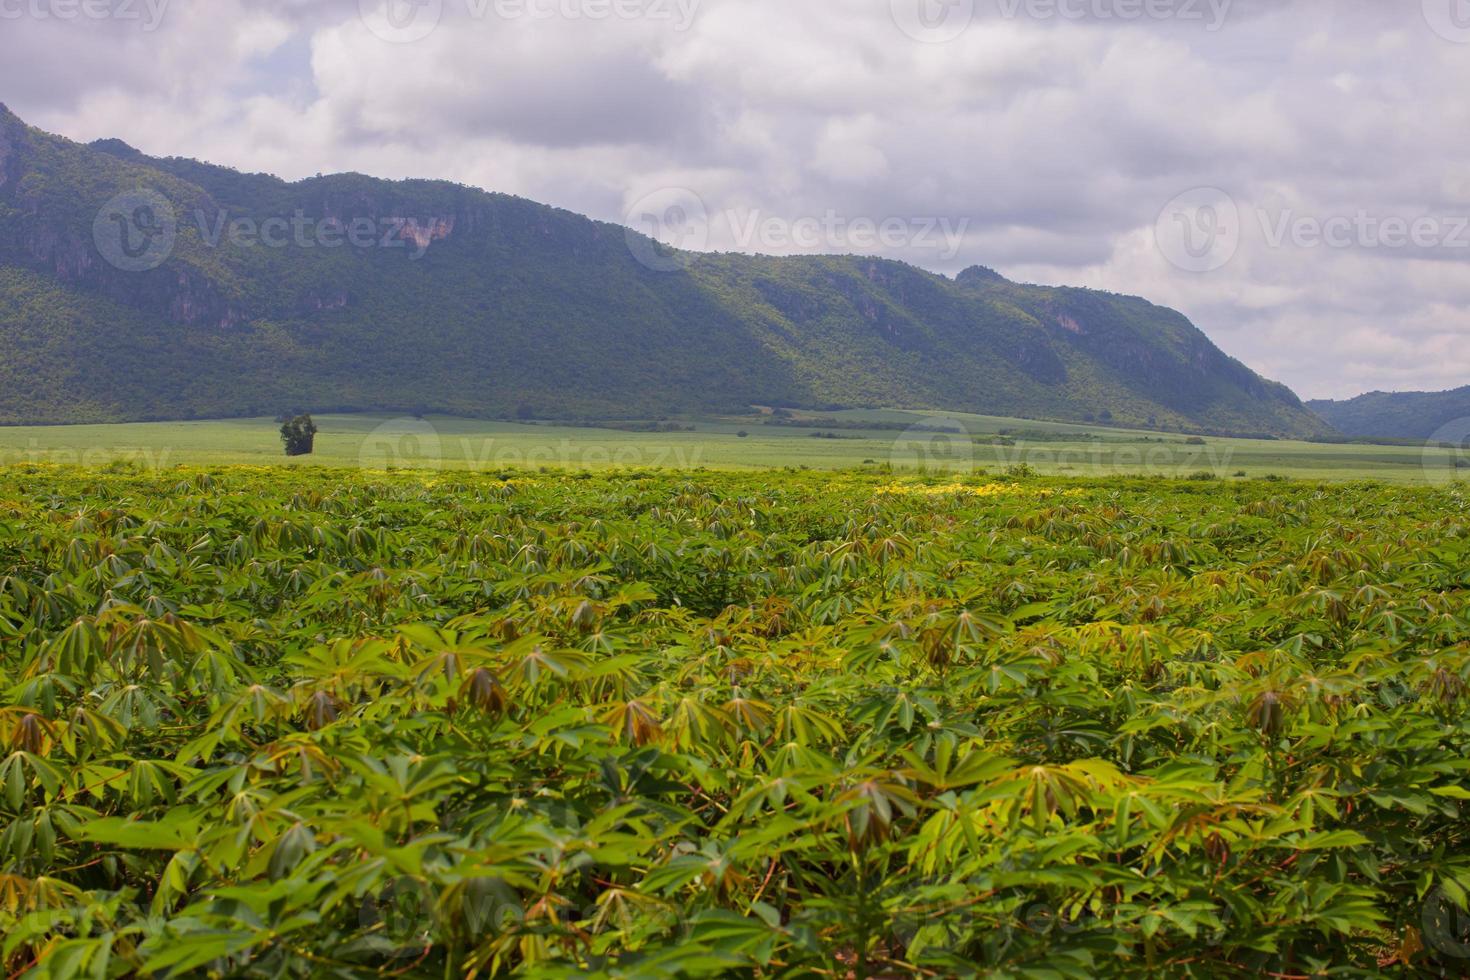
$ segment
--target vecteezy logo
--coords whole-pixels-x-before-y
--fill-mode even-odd
[[[971,24],[975,15],[975,0],[890,0],[890,9],[892,18],[897,27],[911,38],[926,43],[944,43],[958,38]]]
[[[1442,484],[1470,479],[1470,418],[1459,418],[1445,424],[1432,434],[1426,444],[1422,458],[1425,476],[1431,483]]]
[[[384,422],[367,435],[359,450],[359,466],[371,470],[418,469],[441,470],[444,464],[441,439],[436,428],[427,421],[413,418],[400,418]]]
[[[1458,906],[1442,888],[1438,888],[1425,898],[1422,914],[1422,934],[1426,946],[1442,960],[1470,960],[1470,914]]]
[[[625,215],[625,239],[632,254],[639,263],[656,272],[672,272],[687,269],[695,257],[692,253],[707,247],[709,240],[709,213],[700,196],[688,188],[674,187],[661,189],[645,195],[634,202]]]
[[[412,43],[427,37],[436,29],[443,15],[443,0],[359,0],[360,17],[369,31],[384,41],[400,44]]]
[[[1169,262],[1183,270],[1202,273],[1218,270],[1230,262],[1239,248],[1241,237],[1240,210],[1231,196],[1218,188],[1203,187],[1190,190],[1171,200],[1160,213],[1155,223],[1155,239],[1157,247]]]
[[[878,896],[889,919],[889,931],[914,964],[923,963],[926,956],[963,953],[972,942],[979,922],[977,896],[988,891],[981,882],[936,876],[887,886],[880,889]]]
[[[1429,25],[1438,35],[1452,42],[1465,44],[1470,43],[1470,0],[1423,0],[1423,10],[1425,18]]]
[[[432,941],[431,936],[434,923],[433,895],[425,883],[413,878],[402,877],[391,880],[379,893],[368,895],[359,911],[359,922],[365,932],[373,935],[376,953],[396,960],[420,956]]]
[[[155,191],[142,189],[122,193],[109,200],[97,214],[93,225],[94,243],[103,259],[116,268],[126,272],[143,272],[156,269],[166,261],[172,252],[177,234],[177,216],[169,200]]]
[[[897,470],[935,471],[959,474],[967,474],[974,470],[975,451],[974,443],[963,420],[947,416],[926,416],[903,432],[894,442],[890,455],[890,464]]]

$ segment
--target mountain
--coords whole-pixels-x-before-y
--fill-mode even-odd
[[[899,262],[850,256],[774,257],[673,252],[634,232],[530,201],[444,182],[388,181],[344,173],[291,183],[180,158],[151,158],[114,139],[84,146],[28,127],[0,105],[0,422],[79,422],[267,415],[298,407],[316,411],[426,411],[487,417],[631,417],[747,409],[752,404],[818,408],[892,406],[1156,426],[1171,429],[1305,436],[1327,431],[1292,393],[1225,355],[1182,315],[1138,299],[1089,290],[1020,285],[976,266],[952,280]]]
[[[1441,441],[1459,442],[1470,427],[1470,386],[1443,392],[1373,392],[1343,401],[1322,400],[1307,403],[1309,408],[1345,435],[1374,438],[1395,438],[1425,440],[1442,436]]]

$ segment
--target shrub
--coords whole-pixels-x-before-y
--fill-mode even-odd
[[[282,424],[280,434],[287,457],[298,457],[312,454],[314,450],[314,438],[318,430],[310,414],[302,414],[290,419]]]

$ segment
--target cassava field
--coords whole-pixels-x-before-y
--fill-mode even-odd
[[[1460,976],[1469,968],[1470,724],[1470,525],[1465,487],[1265,482],[793,473],[395,474],[262,467],[111,472],[26,464],[0,469],[0,930],[7,976],[759,977]]]

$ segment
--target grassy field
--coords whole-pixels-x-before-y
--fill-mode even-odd
[[[772,424],[765,418],[692,420],[693,431],[646,432],[547,424],[520,424],[440,417],[423,419],[370,415],[321,415],[315,455],[291,462],[284,460],[275,421],[263,419],[84,426],[0,427],[0,464],[30,461],[100,465],[130,460],[152,470],[183,464],[277,464],[388,469],[440,469],[485,472],[533,469],[689,469],[740,470],[797,467],[832,470],[889,465],[900,471],[926,470],[1003,473],[1021,465],[1049,475],[1106,476],[1153,475],[1184,477],[1206,472],[1221,478],[1260,478],[1272,475],[1315,480],[1371,479],[1392,482],[1448,482],[1470,471],[1456,469],[1459,453],[1408,446],[1325,445],[1301,442],[1213,438],[1192,445],[1184,436],[1066,423],[1052,423],[969,415],[936,416],[902,411],[834,412],[844,427],[827,430]],[[875,428],[846,428],[867,422]]]

